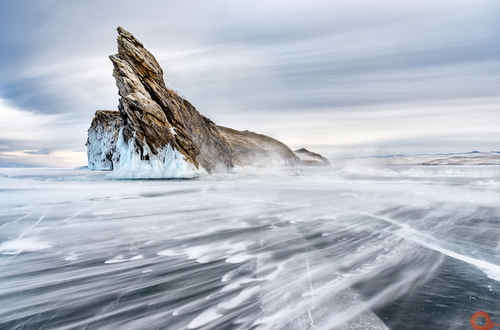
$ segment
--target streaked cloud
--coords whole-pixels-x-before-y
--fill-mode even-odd
[[[19,143],[37,143],[43,140],[49,140],[54,137],[54,133],[51,129],[54,123],[61,119],[63,115],[57,115],[43,114],[27,111],[10,105],[4,100],[0,99],[0,140],[5,141],[15,141]]]
[[[44,148],[36,151],[24,151],[24,153],[34,155],[48,155],[52,153],[52,150],[48,148]]]
[[[57,114],[58,115],[38,113],[24,110],[11,105],[4,100],[0,99],[0,160],[5,161],[11,161],[31,163],[43,165],[57,165],[61,162],[67,164],[82,164],[82,155],[86,155],[84,145],[87,124],[70,120],[67,115]],[[72,157],[64,160],[64,155]]]
[[[116,26],[120,25],[134,33],[157,58],[164,69],[166,84],[188,99],[201,112],[220,124],[269,134],[295,146],[330,146],[332,150],[366,148],[367,152],[380,149],[446,152],[450,148],[494,149],[500,134],[500,118],[494,114],[499,105],[500,63],[497,53],[500,46],[500,2],[492,0],[466,1],[346,1],[221,1],[105,1],[67,2],[55,1],[8,2],[0,13],[2,61],[9,64],[0,68],[0,117],[9,121],[0,133],[0,151],[18,152],[28,158],[43,149],[53,150],[49,157],[65,149],[83,153],[87,128],[96,109],[116,109],[118,98],[108,55],[116,52]]]
[[[57,150],[47,155],[43,154],[38,154],[27,156],[24,151],[0,152],[0,162],[12,162],[22,164],[31,164],[45,166],[67,168],[72,168],[87,165],[87,156],[85,151]]]

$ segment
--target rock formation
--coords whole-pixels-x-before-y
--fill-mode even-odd
[[[270,137],[245,130],[246,131],[239,131],[229,128],[221,126],[217,126],[221,134],[228,142],[231,148],[231,158],[233,161],[233,165],[238,166],[267,167],[294,166],[298,166],[302,165],[300,159],[284,144]]]
[[[330,162],[324,157],[319,154],[310,151],[304,148],[300,148],[302,149],[294,150],[295,155],[297,155],[301,160],[303,166],[331,166]]]
[[[89,131],[88,143],[89,169],[98,170],[111,169],[115,171],[111,176],[117,178],[144,178],[191,177],[204,172],[212,172],[239,166],[293,166],[302,165],[301,160],[286,145],[270,137],[247,131],[239,131],[216,125],[209,119],[203,116],[187,101],[166,87],[163,78],[163,71],[154,57],[132,34],[118,27],[118,54],[109,56],[115,68],[113,72],[120,97],[118,111],[97,111]]]
[[[95,114],[94,118],[88,131],[88,137],[86,145],[88,149],[88,170],[112,170],[118,167],[120,154],[117,149],[117,145],[119,133],[122,124],[122,120],[116,111],[98,110]]]

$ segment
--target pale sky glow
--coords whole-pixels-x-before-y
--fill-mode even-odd
[[[331,157],[351,155],[435,153],[500,150],[500,3],[496,0],[462,1],[265,1],[94,1],[53,1],[3,1],[0,5],[0,61],[0,162],[10,161],[59,166],[77,166],[86,164],[86,132],[96,109],[116,109],[118,97],[108,55],[116,53],[116,27],[121,26],[133,33],[157,58],[164,70],[166,84],[186,98],[202,113],[220,125],[256,131],[279,139],[293,148],[308,147]]]

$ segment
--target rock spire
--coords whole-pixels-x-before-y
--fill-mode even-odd
[[[232,167],[231,154],[229,145],[220,134],[215,124],[207,118],[199,114],[191,104],[166,87],[163,78],[163,71],[153,55],[129,32],[119,26],[118,31],[118,54],[109,56],[114,66],[113,72],[120,95],[119,110],[124,121],[123,130],[123,138],[126,143],[133,141],[135,151],[141,155],[141,159],[148,160],[152,155],[156,155],[168,145],[182,154],[186,160],[197,167],[201,166],[206,169],[210,170],[220,164],[226,167]]]

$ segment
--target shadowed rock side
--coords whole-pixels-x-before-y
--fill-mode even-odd
[[[118,166],[120,154],[117,150],[117,143],[120,129],[122,126],[122,120],[116,111],[97,110],[88,131],[88,138],[86,143],[88,160],[88,169],[93,170],[112,170]]]
[[[89,169],[109,169],[118,170],[110,176],[116,178],[144,178],[191,177],[206,171],[211,172],[228,169],[237,166],[299,166],[304,163],[284,144],[269,137],[248,131],[239,131],[216,125],[209,119],[203,116],[186,100],[167,88],[163,80],[163,71],[154,57],[132,34],[118,27],[118,54],[109,56],[115,68],[113,72],[120,97],[118,108],[119,112],[107,111],[98,111],[90,128],[87,145],[89,152]]]

